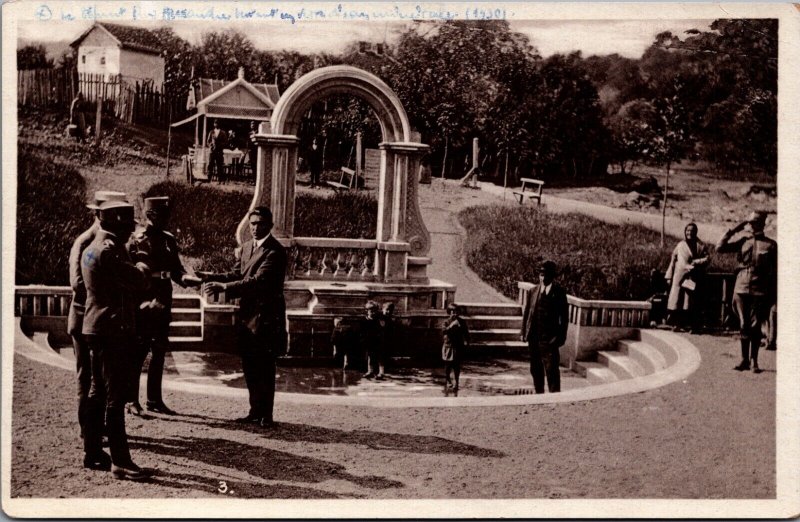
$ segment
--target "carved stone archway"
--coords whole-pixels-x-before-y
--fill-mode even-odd
[[[425,266],[430,261],[425,256],[430,248],[430,237],[421,216],[417,197],[419,160],[429,147],[414,141],[407,115],[397,95],[381,80],[373,74],[354,67],[341,65],[317,69],[301,77],[282,95],[274,109],[270,124],[262,124],[255,138],[258,145],[257,174],[254,197],[250,208],[260,205],[270,206],[276,223],[272,234],[287,246],[294,244],[310,246],[321,244],[322,239],[293,237],[298,136],[301,120],[313,103],[334,95],[346,94],[360,97],[374,109],[382,131],[381,156],[376,241],[359,241],[375,247],[375,259],[372,276],[383,283],[425,279]],[[245,216],[237,231],[237,239],[240,244],[250,236]],[[325,240],[327,247],[347,246],[351,238]]]

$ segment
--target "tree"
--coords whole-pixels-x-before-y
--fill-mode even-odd
[[[17,66],[18,70],[53,68],[53,59],[47,57],[47,52],[44,45],[35,45],[29,44],[17,49]]]
[[[195,51],[189,42],[177,36],[171,27],[163,27],[152,30],[160,42],[165,60],[165,72],[164,91],[172,96],[187,95],[192,68],[195,63]]]

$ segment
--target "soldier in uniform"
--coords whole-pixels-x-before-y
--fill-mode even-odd
[[[150,411],[167,414],[176,413],[164,404],[162,393],[162,378],[166,352],[168,348],[168,336],[172,305],[172,281],[183,287],[190,285],[199,285],[201,280],[187,274],[179,258],[179,250],[175,236],[166,230],[170,214],[169,197],[151,197],[144,200],[147,221],[145,227],[137,231],[127,246],[132,261],[145,263],[151,271],[151,279],[148,291],[142,294],[142,301],[137,312],[137,328],[139,340],[138,358],[134,362],[131,395],[128,402],[128,411],[138,415],[143,412],[139,400],[139,384],[142,367],[148,352],[152,354],[148,370],[146,407]]]
[[[716,247],[717,253],[736,253],[738,262],[733,299],[733,305],[739,319],[741,351],[742,360],[733,370],[746,371],[751,369],[755,373],[761,373],[758,363],[758,352],[762,336],[762,325],[768,320],[771,308],[777,301],[777,273],[778,247],[775,241],[765,236],[764,231],[767,214],[761,210],[750,213],[747,219],[726,232],[719,241]],[[744,232],[738,239],[732,240],[739,232]]]
[[[105,201],[99,208],[99,228],[94,239],[81,254],[81,272],[87,293],[82,333],[87,341],[91,361],[92,377],[85,431],[86,454],[97,455],[102,451],[102,434],[104,413],[99,403],[103,387],[105,392],[105,420],[110,449],[112,475],[117,479],[142,480],[150,475],[149,471],[138,467],[131,459],[125,429],[124,406],[129,385],[130,365],[134,350],[136,294],[149,283],[149,271],[145,265],[132,263],[124,246],[135,226],[133,205],[120,201]]]
[[[89,446],[85,432],[89,408],[89,394],[92,382],[91,358],[86,340],[82,333],[86,299],[86,290],[83,279],[80,260],[82,252],[94,239],[99,229],[99,205],[106,201],[126,201],[126,195],[120,192],[104,191],[96,191],[93,204],[86,205],[95,212],[96,219],[93,224],[74,241],[69,256],[69,273],[70,283],[73,293],[68,315],[68,332],[72,339],[76,365],[78,385],[78,418],[84,445],[84,455],[83,464],[84,468],[107,470],[111,468],[111,458],[101,449]],[[98,387],[99,395],[92,399],[98,402],[100,408],[104,407],[105,397],[103,386]]]

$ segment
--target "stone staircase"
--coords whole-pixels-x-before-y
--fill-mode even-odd
[[[470,333],[470,356],[488,356],[522,354],[527,353],[527,343],[520,340],[520,333],[522,322],[522,312],[520,306],[515,303],[459,303],[464,312],[463,316],[467,323]]]
[[[596,361],[577,361],[572,369],[587,380],[589,384],[602,384],[649,375],[666,369],[677,361],[677,356],[672,348],[644,330],[640,330],[640,340],[628,339],[617,341],[616,350],[602,350],[597,352]],[[527,356],[528,347],[526,342],[520,341],[520,331],[522,322],[521,307],[514,303],[458,303],[464,309],[464,318],[469,326],[471,344],[470,357],[505,356]]]
[[[200,296],[188,294],[175,294],[173,298],[172,319],[170,324],[169,337],[169,342],[181,346],[173,348],[184,351],[191,351],[195,348],[200,351],[203,340],[203,320]]]

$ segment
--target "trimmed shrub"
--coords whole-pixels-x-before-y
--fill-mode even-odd
[[[68,256],[74,239],[93,223],[93,215],[85,206],[87,202],[86,185],[82,176],[73,168],[21,147],[19,151],[18,164],[16,255],[15,280],[18,285],[38,284],[53,285],[69,285]]]
[[[225,191],[209,186],[190,186],[182,182],[169,181],[154,184],[141,197],[170,196],[172,210],[170,229],[175,232],[182,254],[201,259],[197,269],[218,271],[230,269],[233,258],[233,250],[236,246],[235,233],[240,222],[245,215],[252,199],[252,194],[244,191]],[[377,203],[374,197],[364,193],[342,193],[329,197],[299,193],[295,202],[295,236],[358,238],[374,238],[377,218]]]
[[[480,277],[506,296],[515,299],[518,293],[517,281],[538,282],[538,268],[541,262],[548,259],[555,261],[559,268],[559,280],[568,293],[586,299],[643,300],[654,294],[651,282],[651,270],[663,271],[667,268],[672,250],[680,239],[672,237],[668,238],[668,247],[662,250],[660,246],[660,233],[635,225],[613,225],[579,214],[552,214],[534,207],[519,208],[495,206],[480,206],[464,209],[459,214],[459,219],[468,232],[465,246],[467,263]],[[721,268],[730,269],[730,256],[719,256],[712,261],[724,263]]]

